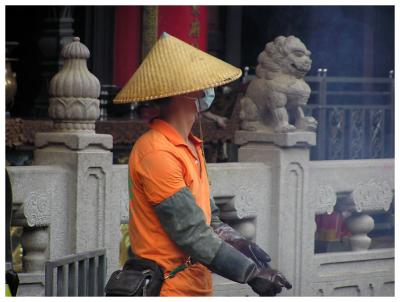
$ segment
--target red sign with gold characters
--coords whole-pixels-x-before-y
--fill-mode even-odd
[[[204,51],[207,51],[207,6],[121,6],[116,9],[115,41],[114,58],[114,83],[121,87],[127,82],[148,52],[163,32],[166,32]]]
[[[164,31],[202,50],[207,51],[207,6],[158,6],[158,37]]]

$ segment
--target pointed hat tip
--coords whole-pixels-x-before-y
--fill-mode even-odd
[[[167,32],[163,32],[161,36],[161,38],[166,38],[170,36]]]

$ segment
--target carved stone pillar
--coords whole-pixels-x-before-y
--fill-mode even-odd
[[[68,175],[68,181],[64,184],[69,188],[64,200],[65,206],[63,211],[57,214],[63,215],[65,223],[57,228],[58,235],[53,233],[53,237],[62,242],[63,250],[57,251],[57,246],[53,246],[49,256],[51,260],[62,255],[82,252],[103,247],[107,248],[107,274],[118,268],[119,246],[120,207],[119,200],[112,199],[111,192],[112,168],[112,135],[95,133],[95,122],[100,113],[99,106],[100,85],[99,81],[87,68],[87,60],[90,55],[88,48],[80,42],[79,37],[74,37],[72,42],[65,45],[61,52],[64,62],[62,69],[51,79],[49,91],[50,98],[49,115],[54,120],[54,132],[36,133],[35,140],[34,165],[50,165],[62,167]],[[50,211],[59,211],[56,207]]]
[[[302,253],[307,247],[312,255],[314,247],[309,244],[313,241],[313,230],[303,230],[303,220],[313,221],[312,209],[307,208],[308,201],[307,197],[309,173],[309,148],[316,143],[316,135],[312,132],[272,133],[257,131],[248,131],[240,130],[235,133],[235,143],[240,145],[238,156],[240,162],[262,162],[271,168],[271,178],[270,197],[266,196],[264,201],[270,210],[267,214],[258,213],[258,218],[262,215],[268,215],[269,219],[263,231],[257,229],[258,234],[262,231],[262,236],[269,239],[266,243],[267,251],[272,257],[271,265],[281,271],[293,285],[293,289],[289,291],[284,290],[281,295],[290,295],[297,296],[301,294],[302,288],[306,286],[307,281],[301,278],[301,271],[305,267]],[[306,236],[312,237],[306,240]],[[310,245],[305,248],[305,244]]]

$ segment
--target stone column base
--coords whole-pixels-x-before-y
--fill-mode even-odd
[[[38,272],[36,273],[18,273],[19,281],[20,281],[17,292],[17,296],[45,296],[45,277],[44,272]]]

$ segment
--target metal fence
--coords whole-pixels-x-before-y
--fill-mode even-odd
[[[106,274],[106,249],[99,249],[91,251],[70,255],[54,260],[45,262],[45,296],[104,296],[104,290]]]
[[[389,77],[327,77],[327,69],[318,69],[318,75],[305,77],[305,81],[309,84],[312,90],[308,104],[304,110],[307,115],[312,115],[318,120],[317,137],[317,145],[311,148],[311,160],[363,159],[380,158],[394,158],[394,72],[390,70]],[[245,70],[245,83],[256,76],[246,74],[249,69]]]
[[[314,116],[318,120],[319,124],[317,135],[317,146],[311,149],[311,159],[318,160],[387,158],[394,158],[394,74],[392,70],[387,77],[378,77],[374,78],[362,77],[327,77],[327,69],[319,69],[318,76],[305,78],[312,88],[309,104],[306,109],[307,113]]]

